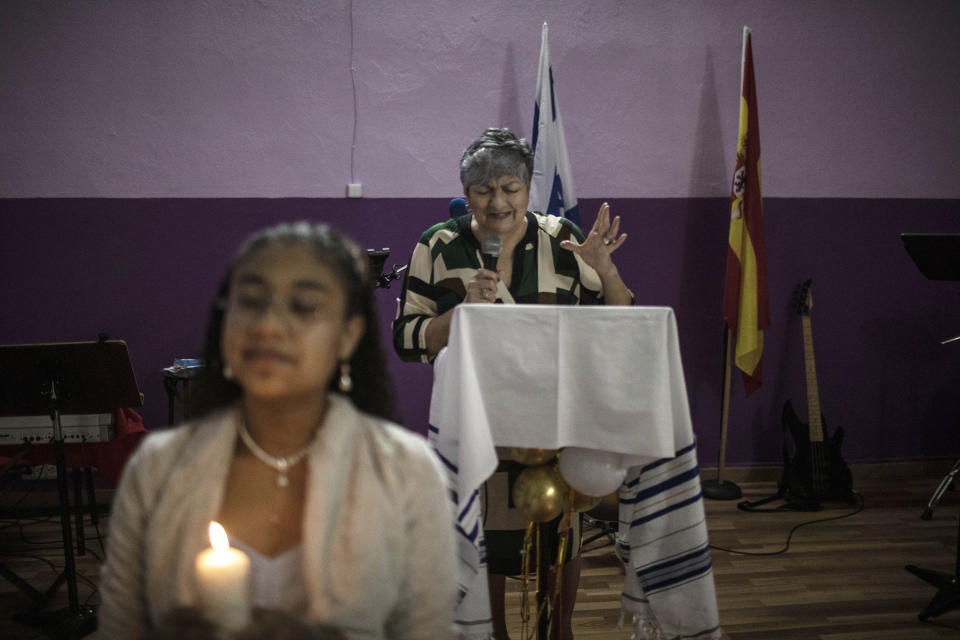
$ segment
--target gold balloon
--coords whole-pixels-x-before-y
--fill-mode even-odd
[[[588,511],[600,504],[603,499],[603,496],[590,496],[573,490],[573,498],[571,506],[572,510],[578,512]]]
[[[554,449],[526,448],[510,448],[510,455],[511,459],[521,464],[528,465],[541,465],[552,461],[556,458],[558,451]]]
[[[547,522],[559,516],[563,511],[566,505],[566,499],[570,490],[560,474],[555,464],[531,466],[521,472],[514,485],[512,495],[515,506],[527,520],[535,522]]]

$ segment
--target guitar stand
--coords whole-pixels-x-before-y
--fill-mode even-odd
[[[782,457],[784,464],[781,480],[775,493],[765,498],[754,501],[742,501],[736,504],[739,510],[747,512],[773,512],[796,511],[810,512],[820,510],[822,504],[819,500],[792,495],[789,478],[790,473],[788,464],[789,456],[787,445],[788,430],[784,422],[784,439],[782,447]],[[760,508],[777,500],[784,500],[784,503],[774,507]],[[785,413],[789,402],[784,407]]]
[[[906,565],[906,570],[936,587],[939,591],[923,610],[918,614],[918,618],[923,621],[946,612],[960,605],[960,516],[958,519],[957,554],[954,573],[952,574],[922,568],[912,565]],[[939,485],[928,503],[921,517],[924,521],[931,519],[934,508],[941,498],[946,490],[954,481],[960,470],[960,460],[958,460]]]

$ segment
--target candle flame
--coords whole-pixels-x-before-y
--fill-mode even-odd
[[[216,549],[225,549],[229,548],[229,541],[224,527],[216,521],[211,521],[209,528],[209,536],[212,547]]]

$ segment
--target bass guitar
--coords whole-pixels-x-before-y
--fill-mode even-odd
[[[797,286],[795,293],[796,308],[801,317],[803,337],[807,403],[809,424],[805,424],[798,417],[789,400],[785,403],[782,413],[782,422],[785,434],[784,455],[784,477],[780,487],[784,498],[794,503],[797,508],[817,509],[820,501],[838,501],[855,502],[850,471],[841,454],[841,446],[844,435],[843,429],[838,426],[830,436],[821,411],[817,381],[810,315],[812,306],[811,279]],[[790,457],[786,443],[788,433],[794,443],[794,455]]]

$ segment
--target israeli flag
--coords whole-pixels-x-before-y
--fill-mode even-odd
[[[580,226],[579,211],[574,188],[562,123],[557,102],[549,56],[548,25],[544,22],[542,30],[532,141],[534,153],[534,169],[531,181],[530,210],[565,217]]]

